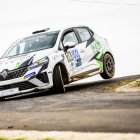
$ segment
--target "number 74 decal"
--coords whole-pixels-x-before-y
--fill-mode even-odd
[[[79,53],[77,49],[73,49],[75,50],[69,51],[65,54],[67,58],[68,62],[75,61],[76,61],[76,65],[77,67],[81,65],[81,58]]]

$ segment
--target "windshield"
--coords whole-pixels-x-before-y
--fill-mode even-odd
[[[55,43],[56,43],[57,37],[59,33],[59,31],[54,31],[56,32],[48,32],[44,34],[37,35],[25,38],[24,39],[13,43],[9,49],[5,52],[2,58],[13,56],[17,55],[24,54],[37,51],[45,49],[48,49],[54,47]]]

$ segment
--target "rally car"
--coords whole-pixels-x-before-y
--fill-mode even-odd
[[[65,85],[75,81],[95,75],[100,74],[102,78],[106,79],[113,78],[115,71],[115,61],[106,39],[99,36],[92,30],[86,26],[73,26],[75,27],[55,28],[47,28],[42,30],[34,31],[31,36],[26,37],[18,40],[14,42],[4,54],[0,60],[0,98],[4,98],[10,96],[26,93],[34,91],[40,91],[52,88],[54,92],[59,93],[65,92]]]

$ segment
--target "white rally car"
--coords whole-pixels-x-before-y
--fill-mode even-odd
[[[0,60],[0,98],[3,98],[19,94],[26,93],[33,91],[38,91],[45,90],[51,88],[57,93],[65,92],[65,85],[75,81],[95,75],[100,74],[102,78],[106,79],[113,78],[115,71],[115,64],[113,56],[106,39],[100,37],[88,27],[84,26],[79,26],[75,27],[71,27],[59,29],[48,28],[43,30],[36,31],[30,36],[20,39],[13,43],[10,47],[4,54]]]

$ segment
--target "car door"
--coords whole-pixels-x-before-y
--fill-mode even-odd
[[[64,49],[64,59],[65,57],[64,61],[66,65],[67,69],[69,72],[70,76],[72,76],[78,71],[82,69],[82,60],[79,48],[79,41],[76,34],[75,33],[73,29],[71,29],[67,31],[63,34],[61,42],[62,42]],[[68,43],[70,44],[74,44],[72,46],[67,48],[67,50],[64,48],[68,46],[64,45]]]
[[[93,35],[89,30],[88,28],[84,27],[77,27],[76,29],[75,27],[75,32],[76,30],[77,34],[80,38],[81,42],[79,44],[79,51],[83,60],[82,63],[82,72],[80,72],[80,73],[96,69],[100,68],[99,67],[99,66],[94,58],[95,54],[96,56],[97,50],[98,49],[99,51],[100,47],[97,47],[97,49],[93,49],[95,45],[95,41],[93,37]]]

